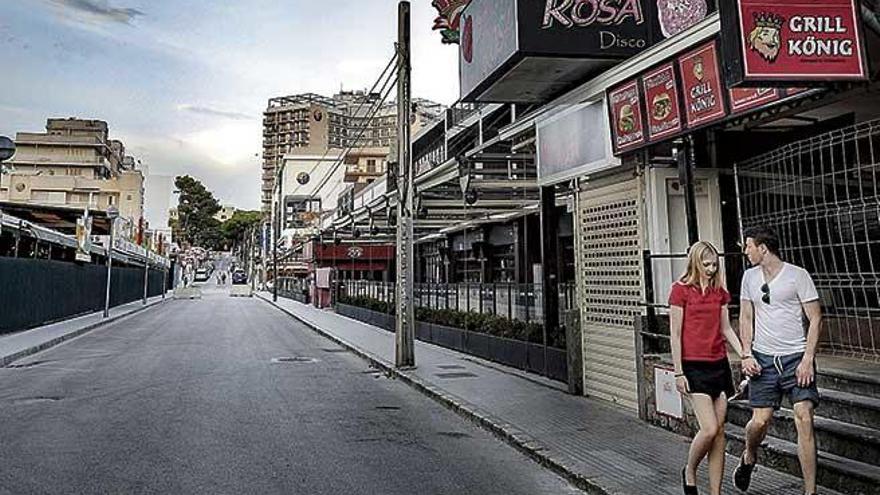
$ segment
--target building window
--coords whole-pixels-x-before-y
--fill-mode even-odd
[[[367,172],[370,173],[375,173],[376,171],[376,160],[374,159],[368,159],[367,162]]]

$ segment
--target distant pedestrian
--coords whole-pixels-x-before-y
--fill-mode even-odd
[[[739,339],[730,324],[728,307],[731,297],[723,285],[719,269],[719,254],[713,245],[703,240],[690,247],[686,273],[672,286],[669,298],[671,343],[677,389],[691,404],[700,427],[690,446],[686,464],[681,473],[684,495],[697,494],[696,474],[699,464],[708,456],[710,494],[720,495],[725,459],[725,426],[728,398],[734,394],[732,372],[727,356],[727,342],[741,356],[743,351]]]
[[[226,278],[227,276],[225,271],[223,272],[221,272],[220,277],[221,281],[221,285],[225,285],[226,283]]]
[[[766,226],[746,230],[744,251],[752,267],[745,272],[742,282],[740,322],[743,345],[747,355],[742,362],[743,373],[751,376],[749,400],[753,415],[746,427],[745,448],[734,474],[734,483],[740,490],[747,491],[755,467],[757,450],[767,433],[774,411],[780,407],[783,394],[787,394],[793,406],[798,439],[798,455],[802,471],[805,494],[816,494],[816,473],[817,455],[814,431],[814,411],[819,402],[819,395],[815,380],[816,368],[815,357],[820,334],[822,316],[818,294],[810,274],[801,267],[782,261],[779,254],[780,243],[776,234]],[[803,314],[809,321],[809,330],[804,335]]]

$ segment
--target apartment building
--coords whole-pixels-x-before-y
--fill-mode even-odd
[[[16,154],[7,164],[10,172],[0,177],[0,201],[10,204],[75,209],[88,207],[93,210],[105,211],[111,204],[119,209],[121,232],[132,237],[143,214],[144,200],[144,177],[134,158],[125,155],[125,146],[121,141],[110,139],[108,125],[103,120],[63,119],[47,119],[46,133],[20,132],[16,134]]]
[[[361,91],[343,91],[330,98],[313,93],[271,98],[264,113],[263,130],[262,201],[263,212],[268,212],[272,206],[276,175],[286,155],[325,156],[330,149],[339,151],[352,147],[355,154],[365,154],[354,150],[361,148],[372,149],[367,154],[376,155],[374,163],[376,177],[385,172],[384,161],[396,137],[397,108],[395,103],[384,103],[375,108],[381,98],[380,94]],[[413,133],[426,124],[439,118],[443,110],[442,105],[418,98],[414,103],[412,122]],[[345,162],[347,171],[352,163]],[[365,160],[364,167],[369,166]]]

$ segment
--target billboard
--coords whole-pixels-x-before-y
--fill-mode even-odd
[[[723,93],[726,87],[722,83],[715,40],[679,57],[678,64],[682,80],[682,91],[687,127],[694,128],[720,119],[726,116]]]
[[[722,3],[722,41],[727,62],[725,77],[730,86],[742,85],[751,87],[776,85],[819,84],[831,81],[859,81],[867,79],[865,56],[859,16],[859,2],[855,0],[800,0],[796,2],[782,2],[774,0],[733,0]]]
[[[632,57],[666,38],[678,35],[705,18],[715,10],[715,0],[550,0],[471,0],[460,19],[461,38],[459,56],[461,99],[465,101],[538,103],[546,101],[613,66],[616,62]]]
[[[682,120],[678,100],[678,83],[672,63],[667,63],[644,75],[641,80],[646,106],[648,139],[653,140],[676,134],[682,130]]]
[[[612,140],[616,154],[639,147],[646,142],[646,138],[643,123],[643,107],[637,79],[633,79],[615,88],[608,91],[607,101],[609,109]]]

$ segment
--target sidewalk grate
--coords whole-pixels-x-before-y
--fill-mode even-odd
[[[437,377],[443,379],[468,378],[475,378],[479,376],[469,372],[450,372],[448,373],[438,373],[434,375]]]
[[[281,357],[273,358],[270,362],[278,364],[285,363],[313,363],[317,362],[317,359],[309,357],[299,356],[292,357]]]

